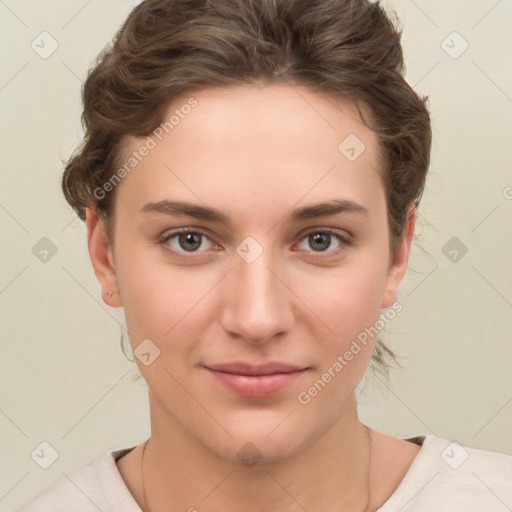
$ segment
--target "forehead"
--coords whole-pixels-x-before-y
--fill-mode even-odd
[[[129,171],[118,186],[118,199],[131,210],[139,209],[147,202],[170,198],[223,206],[224,211],[239,204],[260,212],[276,203],[290,206],[302,200],[306,203],[329,197],[343,197],[366,205],[377,204],[383,200],[379,160],[380,150],[376,134],[362,123],[356,106],[347,100],[311,93],[306,88],[280,84],[263,86],[241,86],[198,90],[175,98],[168,107],[162,125],[147,138],[127,137],[122,157],[125,162],[144,145],[151,146]]]

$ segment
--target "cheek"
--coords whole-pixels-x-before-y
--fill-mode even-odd
[[[199,317],[203,316],[208,301],[203,298],[219,278],[198,266],[193,270],[168,264],[157,248],[132,250],[126,258],[118,258],[116,273],[122,294],[123,307],[129,332],[133,338],[132,345],[136,345],[144,338],[154,339],[157,344],[161,345],[187,328]]]
[[[385,270],[382,265],[369,258],[365,259],[361,258],[359,262],[336,269],[322,277],[308,281],[308,288],[305,292],[309,298],[306,303],[330,329],[331,333],[334,332],[338,341],[338,348],[348,343],[366,328],[372,326],[379,318],[385,281]]]
[[[382,266],[352,266],[338,271],[325,282],[321,293],[312,296],[315,302],[311,305],[311,309],[318,312],[322,320],[334,333],[327,337],[316,334],[316,351],[318,358],[317,372],[301,391],[297,398],[306,414],[316,414],[315,410],[330,411],[329,417],[333,420],[338,417],[366,371],[373,352],[377,335],[376,323],[379,319],[383,285]]]
[[[180,376],[190,371],[195,361],[193,354],[196,337],[191,328],[194,318],[201,314],[202,305],[200,299],[204,294],[205,278],[200,283],[199,279],[162,263],[150,260],[149,255],[137,258],[133,252],[125,261],[120,261],[118,281],[122,290],[123,308],[130,342],[137,366],[144,379],[152,390],[166,390],[165,393],[172,397],[177,408],[191,406],[178,382],[183,380]],[[150,353],[149,360],[143,358],[146,353]]]

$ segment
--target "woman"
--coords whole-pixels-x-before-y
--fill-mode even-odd
[[[465,447],[431,435],[402,440],[370,428],[359,421],[354,392],[369,363],[385,369],[386,355],[394,356],[376,337],[381,310],[396,307],[397,289],[405,274],[419,205],[429,164],[432,129],[425,103],[404,80],[400,34],[377,2],[340,0],[146,0],[134,9],[110,48],[103,53],[84,86],[85,141],[64,169],[63,188],[67,200],[87,226],[89,254],[106,304],[124,309],[132,350],[149,390],[151,438],[139,445],[114,450],[37,495],[16,510],[209,511],[319,511],[498,510],[499,505],[512,506],[512,457]]]

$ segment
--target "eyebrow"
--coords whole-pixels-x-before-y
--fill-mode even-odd
[[[202,220],[216,222],[230,227],[230,217],[223,212],[213,208],[199,205],[182,201],[161,200],[157,202],[149,202],[139,209],[139,212],[145,213],[149,213],[153,212],[179,216],[182,215],[191,217]],[[330,215],[345,213],[357,214],[365,216],[369,216],[369,210],[360,204],[350,200],[344,199],[334,199],[330,201],[300,208],[292,211],[287,217],[288,221],[295,222]]]

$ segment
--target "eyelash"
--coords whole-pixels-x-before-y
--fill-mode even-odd
[[[353,244],[350,237],[328,228],[322,229],[317,228],[304,234],[300,240],[301,241],[313,234],[327,234],[339,240],[342,244],[342,246],[336,249],[329,251],[310,251],[319,256],[313,256],[316,257],[321,257],[325,254],[332,256],[340,254]],[[165,250],[181,256],[187,254],[191,256],[184,256],[187,258],[195,258],[201,256],[194,256],[194,254],[199,254],[205,251],[185,253],[169,247],[168,242],[172,239],[184,233],[199,234],[214,243],[210,238],[208,234],[200,229],[192,228],[184,228],[168,233],[161,238],[158,242],[159,245],[162,245]]]

